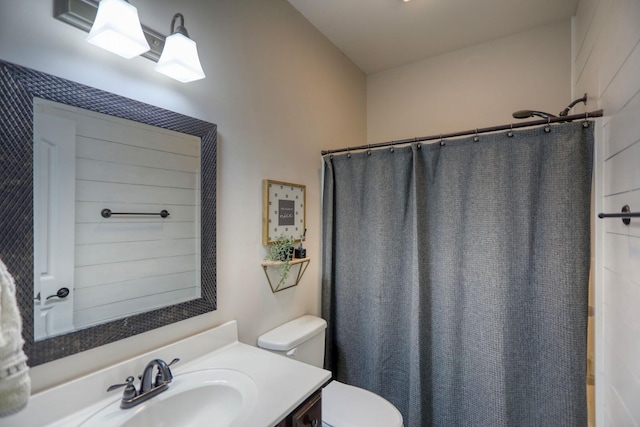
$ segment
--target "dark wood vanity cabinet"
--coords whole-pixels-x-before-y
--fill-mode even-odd
[[[321,389],[318,390],[297,408],[276,426],[274,427],[322,427],[322,416]]]

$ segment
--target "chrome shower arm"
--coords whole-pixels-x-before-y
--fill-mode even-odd
[[[569,111],[577,104],[581,102],[583,102],[586,106],[587,102],[587,93],[585,93],[583,97],[575,100],[568,105],[563,111],[559,113],[559,116],[564,116],[568,115]]]

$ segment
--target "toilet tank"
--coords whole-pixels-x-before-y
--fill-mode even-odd
[[[325,320],[315,316],[309,315],[305,315],[286,323],[262,335],[258,339],[258,345],[259,347],[290,358],[321,368],[323,367],[324,357],[325,331],[327,324]]]

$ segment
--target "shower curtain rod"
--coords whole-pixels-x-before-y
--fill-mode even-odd
[[[555,123],[566,122],[599,117],[603,117],[603,109],[594,111],[578,114],[531,121],[490,127],[474,129],[470,130],[452,133],[427,136],[398,140],[394,140],[385,142],[343,148],[332,150],[321,150],[322,155],[344,152],[384,147],[419,142],[457,137],[480,134],[533,126]]]

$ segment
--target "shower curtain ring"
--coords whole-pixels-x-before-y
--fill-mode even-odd
[[[478,142],[479,141],[478,132],[478,128],[476,128],[475,135],[473,139],[474,142]]]
[[[347,147],[347,157],[350,158],[351,158],[350,147]]]
[[[510,130],[507,134],[507,136],[511,138],[512,137],[514,136],[513,129],[513,124],[510,124]]]
[[[367,147],[368,147],[367,154],[369,156],[371,155],[370,144],[368,144]]]
[[[588,121],[588,112],[585,112],[585,117],[583,122],[582,125],[583,128],[588,128],[590,125]]]
[[[550,115],[548,118],[547,116],[547,124],[544,129],[545,133],[550,133],[551,131],[550,125],[551,119]]]
[[[444,140],[443,139],[442,134],[440,134],[440,146],[445,146],[446,144]]]

